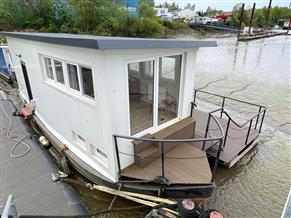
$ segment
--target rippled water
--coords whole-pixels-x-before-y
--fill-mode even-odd
[[[198,57],[195,85],[196,88],[264,105],[268,108],[262,133],[259,144],[256,148],[252,150],[232,168],[228,169],[221,167],[218,170],[216,180],[217,188],[217,192],[212,201],[212,205],[221,210],[226,217],[280,217],[282,211],[291,185],[291,147],[290,142],[291,138],[290,77],[290,54],[291,38],[283,36],[247,42],[243,42],[237,43],[235,38],[231,38],[217,39],[218,44],[218,48],[206,48],[200,49]]]
[[[291,147],[290,143],[291,137],[291,127],[290,70],[290,54],[291,38],[283,36],[249,42],[237,43],[234,37],[212,39],[218,41],[218,47],[200,49],[195,72],[195,88],[204,90],[264,105],[268,107],[262,134],[258,146],[252,150],[230,170],[219,166],[216,179],[217,191],[212,200],[211,205],[222,211],[226,217],[250,218],[255,217],[280,217],[291,185]],[[78,188],[79,192],[87,205],[92,212],[107,208],[113,196],[98,192],[91,192]],[[115,203],[116,207],[132,206],[131,202],[120,199]],[[142,217],[138,214],[118,213],[109,217]],[[239,107],[241,111],[248,111],[243,107]]]

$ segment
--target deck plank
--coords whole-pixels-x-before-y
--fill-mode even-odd
[[[211,182],[212,175],[208,160],[205,152],[198,148],[189,144],[184,143],[179,145],[165,155],[165,176],[171,184],[207,184]],[[137,164],[133,164],[121,171],[121,175],[132,178],[146,180],[153,180],[156,176],[161,175],[161,159],[157,159],[145,167],[143,168],[139,167]]]

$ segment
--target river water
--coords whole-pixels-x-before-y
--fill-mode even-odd
[[[246,42],[236,42],[235,38],[224,38],[216,39],[218,44],[218,48],[203,48],[199,50],[196,70],[195,88],[264,105],[268,108],[266,115],[262,133],[258,146],[252,150],[232,168],[228,169],[221,167],[218,170],[216,180],[217,192],[212,202],[214,206],[222,211],[226,217],[280,217],[282,211],[291,185],[291,147],[290,143],[291,137],[291,106],[290,89],[291,85],[290,78],[290,54],[291,38],[287,36],[276,37]]]
[[[271,38],[237,43],[235,37],[217,38],[208,39],[217,41],[219,47],[211,48],[200,48],[198,55],[197,64],[195,70],[195,88],[248,101],[266,106],[268,108],[262,133],[257,147],[253,149],[230,170],[223,167],[218,168],[216,179],[217,190],[211,201],[210,205],[222,211],[225,217],[249,218],[258,217],[280,217],[291,185],[291,135],[290,62],[291,37],[282,36]],[[85,189],[77,188],[88,207],[92,212],[107,208],[110,203],[112,196],[97,192],[89,192]],[[139,214],[119,213],[110,215],[110,217],[143,217]],[[131,202],[118,199],[115,206],[119,207],[126,206],[132,206]]]

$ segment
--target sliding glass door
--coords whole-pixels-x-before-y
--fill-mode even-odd
[[[153,126],[153,116],[154,84],[154,60],[146,61],[132,63],[128,64],[128,74],[129,94],[130,114],[130,118],[131,134],[133,135],[144,130],[149,128]]]
[[[158,104],[159,102],[158,111],[158,125],[165,123],[177,117],[178,115],[179,93],[180,85],[181,67],[182,55],[175,56],[171,56],[163,57],[159,58],[159,77]]]
[[[156,58],[155,60],[141,61],[128,64],[128,76],[129,96],[130,118],[131,136],[150,128],[154,128],[171,120],[178,117],[179,96],[181,72],[182,55],[177,55],[173,56],[168,56]]]

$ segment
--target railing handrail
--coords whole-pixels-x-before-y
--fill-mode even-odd
[[[265,107],[264,109],[257,113],[257,114],[250,118],[242,124],[240,126],[236,121],[235,122],[233,118],[231,118],[231,116],[223,109],[222,113],[224,113],[237,127],[241,128],[245,126],[247,124],[252,120],[259,116],[260,114],[265,113],[263,112],[267,109]]]
[[[120,138],[127,139],[142,141],[161,142],[173,143],[182,142],[193,142],[210,141],[214,141],[223,139],[225,134],[221,125],[217,119],[211,114],[213,113],[222,110],[222,108],[221,108],[213,111],[209,112],[214,120],[218,126],[221,134],[219,137],[200,138],[190,139],[165,139],[147,138],[139,137],[129,136],[117,134],[113,134],[113,138],[114,137]]]
[[[194,92],[199,92],[207,94],[214,96],[217,96],[218,97],[227,99],[235,101],[242,103],[243,103],[254,106],[259,107],[263,107],[261,108],[268,109],[265,106],[249,102],[237,99],[230,97],[224,96],[219,94],[211,93],[206,91],[194,89]]]

